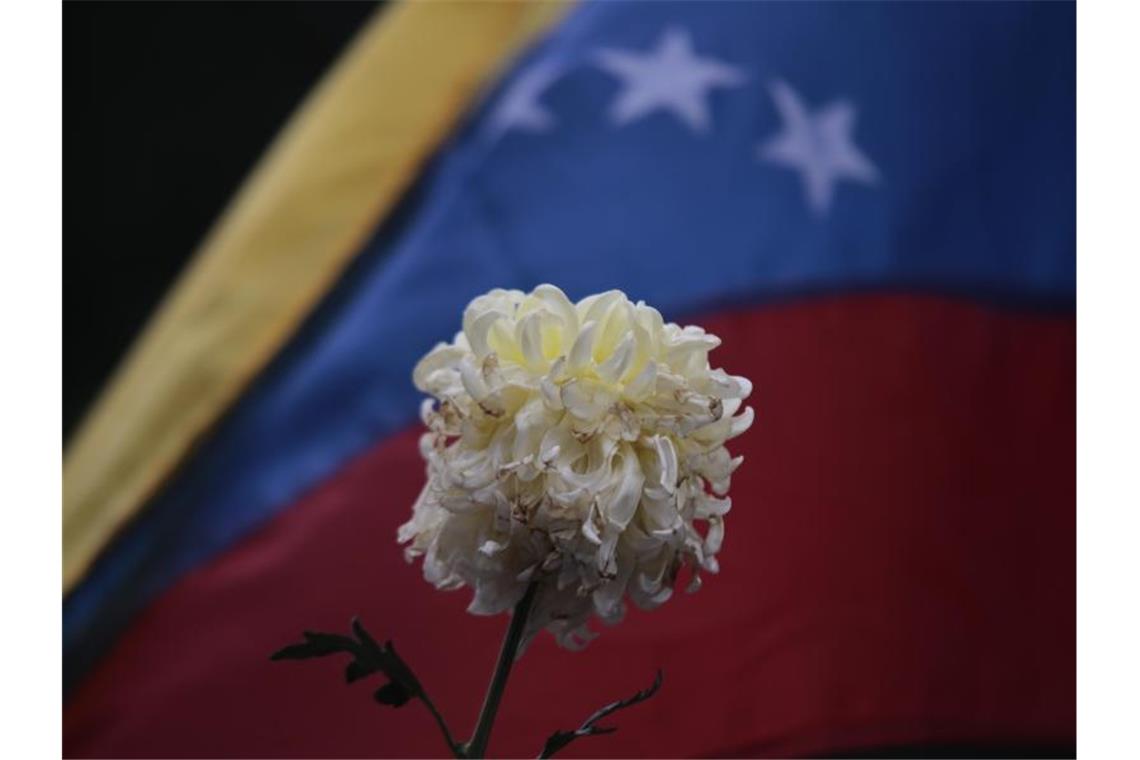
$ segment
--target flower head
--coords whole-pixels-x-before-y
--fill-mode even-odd
[[[681,566],[691,567],[690,591],[700,586],[700,570],[715,573],[731,500],[727,496],[731,475],[743,459],[731,457],[723,444],[749,428],[754,412],[741,404],[751,391],[750,381],[709,367],[708,355],[721,341],[698,327],[665,323],[658,311],[615,290],[571,302],[557,287],[542,284],[530,293],[498,289],[474,299],[463,314],[463,328],[451,343],[439,343],[414,368],[415,387],[435,398],[425,400],[421,413],[428,430],[419,443],[427,465],[427,482],[399,536],[409,560],[423,555],[425,578],[440,588],[473,587],[470,613],[492,614],[512,609],[533,581],[540,587],[529,621],[528,638],[545,626],[567,647],[581,646],[593,636],[585,625],[593,612],[610,624],[622,617],[626,596],[642,608],[654,608],[670,598]]]

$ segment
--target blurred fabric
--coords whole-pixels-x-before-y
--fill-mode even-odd
[[[376,6],[369,2],[217,3],[124,3],[93,0],[64,6],[64,95],[67,111],[64,122],[67,264],[64,272],[66,380],[63,399],[64,435],[68,437],[146,320],[267,143]]]
[[[662,693],[619,717],[620,732],[571,744],[567,756],[785,756],[946,749],[952,754],[1071,754],[1075,741],[1075,11],[1071,3],[803,4],[404,3],[375,17],[294,116],[203,245],[69,445],[65,470],[65,751],[68,756],[439,756],[444,748],[427,713],[414,704],[397,713],[375,706],[364,687],[345,687],[329,663],[269,664],[267,655],[305,629],[340,630],[358,613],[373,632],[394,640],[460,734],[473,723],[506,620],[467,616],[468,592],[437,593],[403,559],[394,537],[423,481],[412,364],[437,341],[454,335],[465,303],[486,289],[555,283],[574,299],[614,287],[724,338],[713,362],[755,381],[756,425],[729,448],[747,459],[736,475],[721,573],[652,613],[634,612],[578,654],[540,638],[516,667],[492,743],[494,755],[533,755],[549,733],[646,684],[658,666],[667,674]]]

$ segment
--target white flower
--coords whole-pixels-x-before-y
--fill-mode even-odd
[[[723,443],[750,428],[753,410],[741,405],[752,389],[749,380],[709,367],[708,354],[721,341],[698,327],[665,323],[658,311],[615,290],[587,297],[574,304],[555,286],[541,285],[529,294],[497,289],[472,301],[463,315],[463,328],[452,343],[439,343],[414,369],[415,387],[435,397],[424,401],[422,416],[428,430],[419,443],[427,464],[428,481],[398,536],[409,560],[423,555],[425,578],[440,588],[474,587],[470,613],[493,614],[512,609],[532,581],[540,584],[527,628],[527,639],[545,626],[566,647],[577,648],[593,637],[586,624],[591,612],[611,623],[621,619],[626,595],[641,608],[653,608],[670,598],[681,565],[692,568],[690,591],[700,586],[700,569],[714,574],[731,501],[727,496],[731,475],[743,459],[730,457]]]

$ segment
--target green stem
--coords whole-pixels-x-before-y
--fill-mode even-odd
[[[465,754],[466,758],[483,758],[486,750],[492,728],[511,669],[517,654],[525,626],[537,589],[537,584],[532,583],[514,609],[509,627],[503,642],[493,676],[488,688],[473,737],[466,745]]]

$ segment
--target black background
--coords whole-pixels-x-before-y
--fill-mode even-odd
[[[280,127],[378,5],[370,2],[248,3],[179,2],[141,3],[67,2],[63,7],[64,185],[63,275],[64,435],[68,435],[200,241]]]

